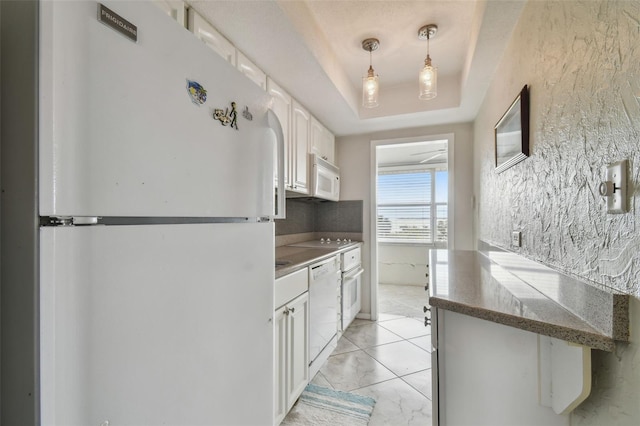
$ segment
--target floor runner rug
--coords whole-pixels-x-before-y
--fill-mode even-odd
[[[373,398],[327,388],[310,383],[305,389],[297,402],[280,425],[287,426],[306,426],[329,425],[338,426],[367,425],[372,413],[375,403]]]

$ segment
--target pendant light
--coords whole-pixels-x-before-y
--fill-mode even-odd
[[[435,24],[429,24],[420,28],[418,32],[418,38],[421,40],[427,39],[427,54],[424,67],[419,74],[419,100],[429,100],[435,98],[437,95],[437,68],[432,66],[431,59],[429,55],[429,40],[434,37],[438,28]]]
[[[370,52],[377,50],[379,46],[379,40],[374,38],[364,39],[362,43],[362,48],[370,53],[370,66],[367,74],[363,79],[363,95],[362,106],[365,108],[373,108],[378,106],[379,82],[378,75],[375,74],[372,65],[372,53]]]

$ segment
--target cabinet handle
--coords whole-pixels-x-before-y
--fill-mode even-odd
[[[429,272],[425,273],[425,277],[429,278],[427,277],[429,277],[429,273],[427,273]]]
[[[429,283],[427,282],[427,283],[424,287],[426,292],[427,291],[429,290]]]
[[[294,313],[295,311],[295,307],[294,309],[293,307],[289,309],[290,314],[291,313]]]
[[[285,307],[285,309],[283,313],[285,315],[289,315],[289,311],[290,312],[288,307]]]
[[[431,325],[432,321],[431,320],[431,313],[432,315],[431,309],[430,307],[424,306],[423,309],[424,313],[427,314],[424,318],[425,318],[425,323],[424,321],[425,327]]]

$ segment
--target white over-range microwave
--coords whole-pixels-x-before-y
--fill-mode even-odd
[[[339,201],[340,189],[340,181],[339,168],[318,156],[317,154],[310,154],[310,160],[309,162],[312,167],[311,174],[311,196],[334,201]]]

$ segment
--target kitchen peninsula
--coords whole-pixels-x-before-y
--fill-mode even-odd
[[[430,251],[429,296],[432,318],[434,424],[529,424],[568,425],[570,412],[588,396],[591,388],[591,349],[613,352],[617,341],[628,341],[629,335],[628,296],[614,291],[575,279],[513,253],[490,248],[482,251],[457,251],[435,250]]]

